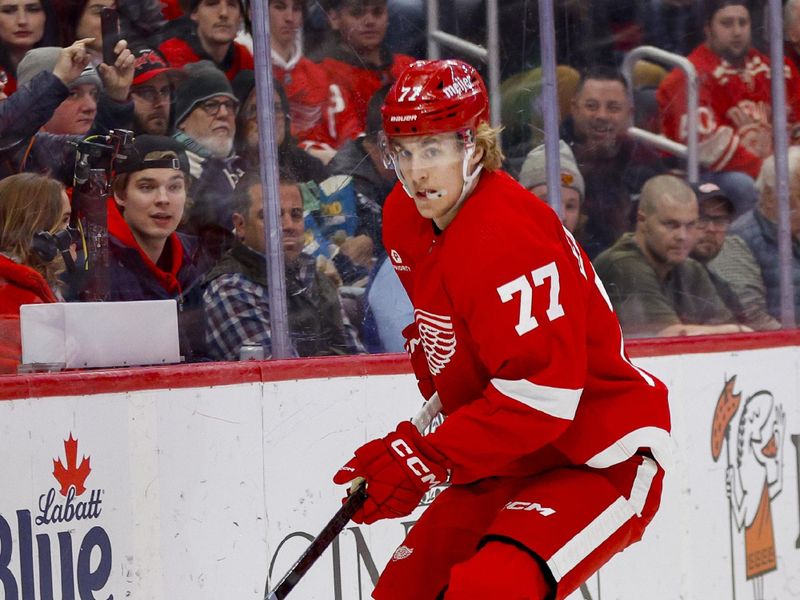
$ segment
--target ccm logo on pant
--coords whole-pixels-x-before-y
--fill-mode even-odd
[[[419,477],[422,482],[430,487],[441,485],[441,483],[420,458],[414,455],[412,450],[405,441],[401,439],[397,439],[391,443],[391,447],[401,458],[405,458],[407,466],[415,475]]]
[[[524,501],[511,501],[505,507],[506,510],[511,510],[534,511],[546,517],[556,513],[555,509],[544,507],[537,503]]]

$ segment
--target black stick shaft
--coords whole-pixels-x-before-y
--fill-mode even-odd
[[[362,480],[356,488],[350,495],[347,500],[326,525],[278,584],[272,592],[266,594],[265,600],[284,600],[300,580],[349,522],[354,514],[362,507],[367,497],[366,490],[366,482]]]

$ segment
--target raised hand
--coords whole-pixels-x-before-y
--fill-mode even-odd
[[[89,62],[90,56],[87,50],[87,46],[93,42],[95,38],[85,38],[76,41],[71,45],[61,49],[56,63],[53,69],[53,74],[61,80],[67,86],[78,77],[79,77]]]
[[[135,72],[135,57],[128,48],[126,40],[120,40],[114,48],[117,58],[114,65],[99,64],[97,68],[104,85],[105,93],[111,98],[119,102],[123,102],[127,101]]]

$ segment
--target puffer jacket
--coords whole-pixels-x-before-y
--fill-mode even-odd
[[[24,304],[35,304],[56,302],[57,300],[43,277],[36,271],[28,266],[17,263],[4,255],[0,254],[0,374],[14,374],[21,359],[20,318],[20,306]]]

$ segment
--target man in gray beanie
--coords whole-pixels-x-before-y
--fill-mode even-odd
[[[16,119],[14,125],[5,125],[0,143],[0,178],[22,171],[46,173],[68,185],[72,184],[76,149],[69,143],[78,141],[90,133],[105,133],[108,129],[121,128],[130,129],[133,118],[133,103],[126,100],[134,71],[134,60],[124,40],[116,45],[117,59],[113,66],[101,65],[97,71],[86,69],[88,59],[86,45],[90,39],[82,39],[65,49],[44,47],[31,50],[23,57],[18,67],[19,92],[22,101],[27,93],[30,104],[23,118]],[[100,95],[98,104],[96,95],[102,85],[105,92]]]
[[[560,160],[560,174],[562,213],[561,219],[564,225],[570,232],[574,232],[579,223],[581,203],[584,197],[585,191],[584,179],[577,166],[572,150],[566,142],[562,140],[559,142]],[[520,183],[543,200],[547,202],[547,191],[545,146],[541,145],[529,152],[522,167],[519,178]]]
[[[46,132],[59,135],[85,135],[92,129],[98,110],[98,99],[102,91],[110,101],[109,114],[131,110],[127,107],[129,90],[134,74],[134,57],[128,49],[126,41],[120,41],[115,49],[118,51],[117,60],[113,66],[101,64],[97,69],[88,64],[78,77],[74,79],[67,85],[69,94],[53,113],[51,117],[43,127]],[[31,80],[42,71],[54,72],[63,49],[56,47],[40,47],[28,51],[20,62],[17,70],[18,84],[22,85]]]
[[[208,60],[183,66],[183,77],[176,87],[174,109],[176,132],[173,137],[185,146],[190,165],[192,202],[184,228],[186,232],[198,236],[210,260],[216,261],[232,244],[232,211],[231,204],[236,183],[244,173],[243,162],[234,152],[233,146],[236,129],[236,115],[239,103],[226,76]]]

